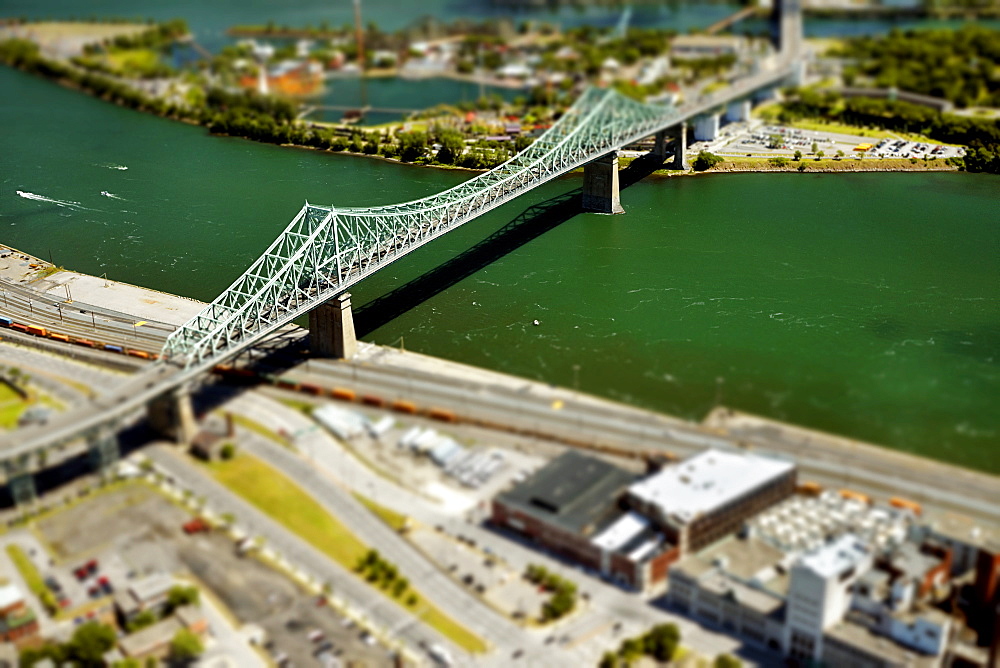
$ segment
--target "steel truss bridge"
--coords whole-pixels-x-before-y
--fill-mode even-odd
[[[0,460],[9,473],[21,467],[30,453],[86,436],[91,442],[106,441],[119,422],[147,403],[190,382],[214,366],[239,354],[290,322],[350,288],[354,284],[424,244],[538,186],[624,147],[702,115],[719,112],[724,106],[781,84],[794,74],[795,59],[785,53],[772,68],[740,80],[713,94],[680,107],[643,104],[609,89],[588,88],[573,106],[528,148],[497,167],[448,190],[415,201],[368,208],[340,208],[307,203],[259,259],[209,306],[166,338],[162,360],[127,381],[118,392],[98,400],[84,409],[53,417],[47,425],[0,436]]]

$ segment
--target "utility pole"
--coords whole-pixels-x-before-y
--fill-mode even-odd
[[[363,75],[365,67],[365,55],[363,29],[361,21],[361,7],[360,0],[354,0],[354,15],[355,21],[356,43],[358,54],[358,61],[359,67]]]

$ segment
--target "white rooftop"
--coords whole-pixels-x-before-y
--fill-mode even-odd
[[[738,454],[715,450],[708,450],[667,468],[629,487],[630,494],[646,503],[657,506],[665,517],[672,517],[685,524],[702,514],[708,513],[792,470],[795,463],[748,454]]]
[[[0,587],[0,609],[9,607],[23,600],[24,597],[16,584],[8,584]]]
[[[804,555],[799,564],[809,569],[822,578],[829,578],[838,576],[851,568],[855,568],[867,559],[868,553],[860,539],[854,534],[848,533],[841,536],[836,540]]]
[[[635,512],[628,512],[591,539],[593,544],[607,551],[616,551],[648,527],[650,523],[645,517]]]

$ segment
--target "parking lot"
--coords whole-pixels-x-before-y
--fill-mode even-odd
[[[944,159],[964,155],[964,148],[943,146],[926,142],[916,142],[898,138],[886,138],[878,140],[864,136],[764,124],[744,127],[727,140],[716,141],[714,151],[723,156],[742,157],[768,157],[777,156],[792,157],[797,150],[805,157],[816,157],[811,149],[815,143],[817,153],[823,152],[825,158],[835,158],[839,153],[842,158],[862,156],[867,159],[876,158],[937,158]]]
[[[185,534],[180,527],[191,515],[144,486],[135,484],[95,497],[38,522],[39,533],[53,552],[51,560],[42,550],[34,550],[43,575],[51,575],[58,579],[70,597],[89,597],[87,590],[106,576],[111,587],[124,587],[134,577],[159,572],[192,577],[210,590],[242,624],[254,624],[265,631],[268,650],[277,664],[298,666],[347,665],[375,667],[394,665],[391,657],[365,633],[311,596],[301,592],[288,578],[251,557],[240,557],[231,539],[220,533]],[[72,571],[95,560],[97,569],[80,581]]]

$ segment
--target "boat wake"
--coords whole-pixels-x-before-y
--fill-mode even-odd
[[[16,193],[23,198],[53,204],[62,207],[79,210],[91,210],[83,206],[79,202],[71,201],[66,201],[50,198],[40,195],[28,192],[17,190]]]
[[[103,164],[99,166],[101,166],[109,169],[122,170],[120,171],[128,170],[128,167],[124,165],[107,164]]]
[[[123,200],[125,199],[121,197],[107,191],[101,191],[101,195],[110,198],[118,200]]]

